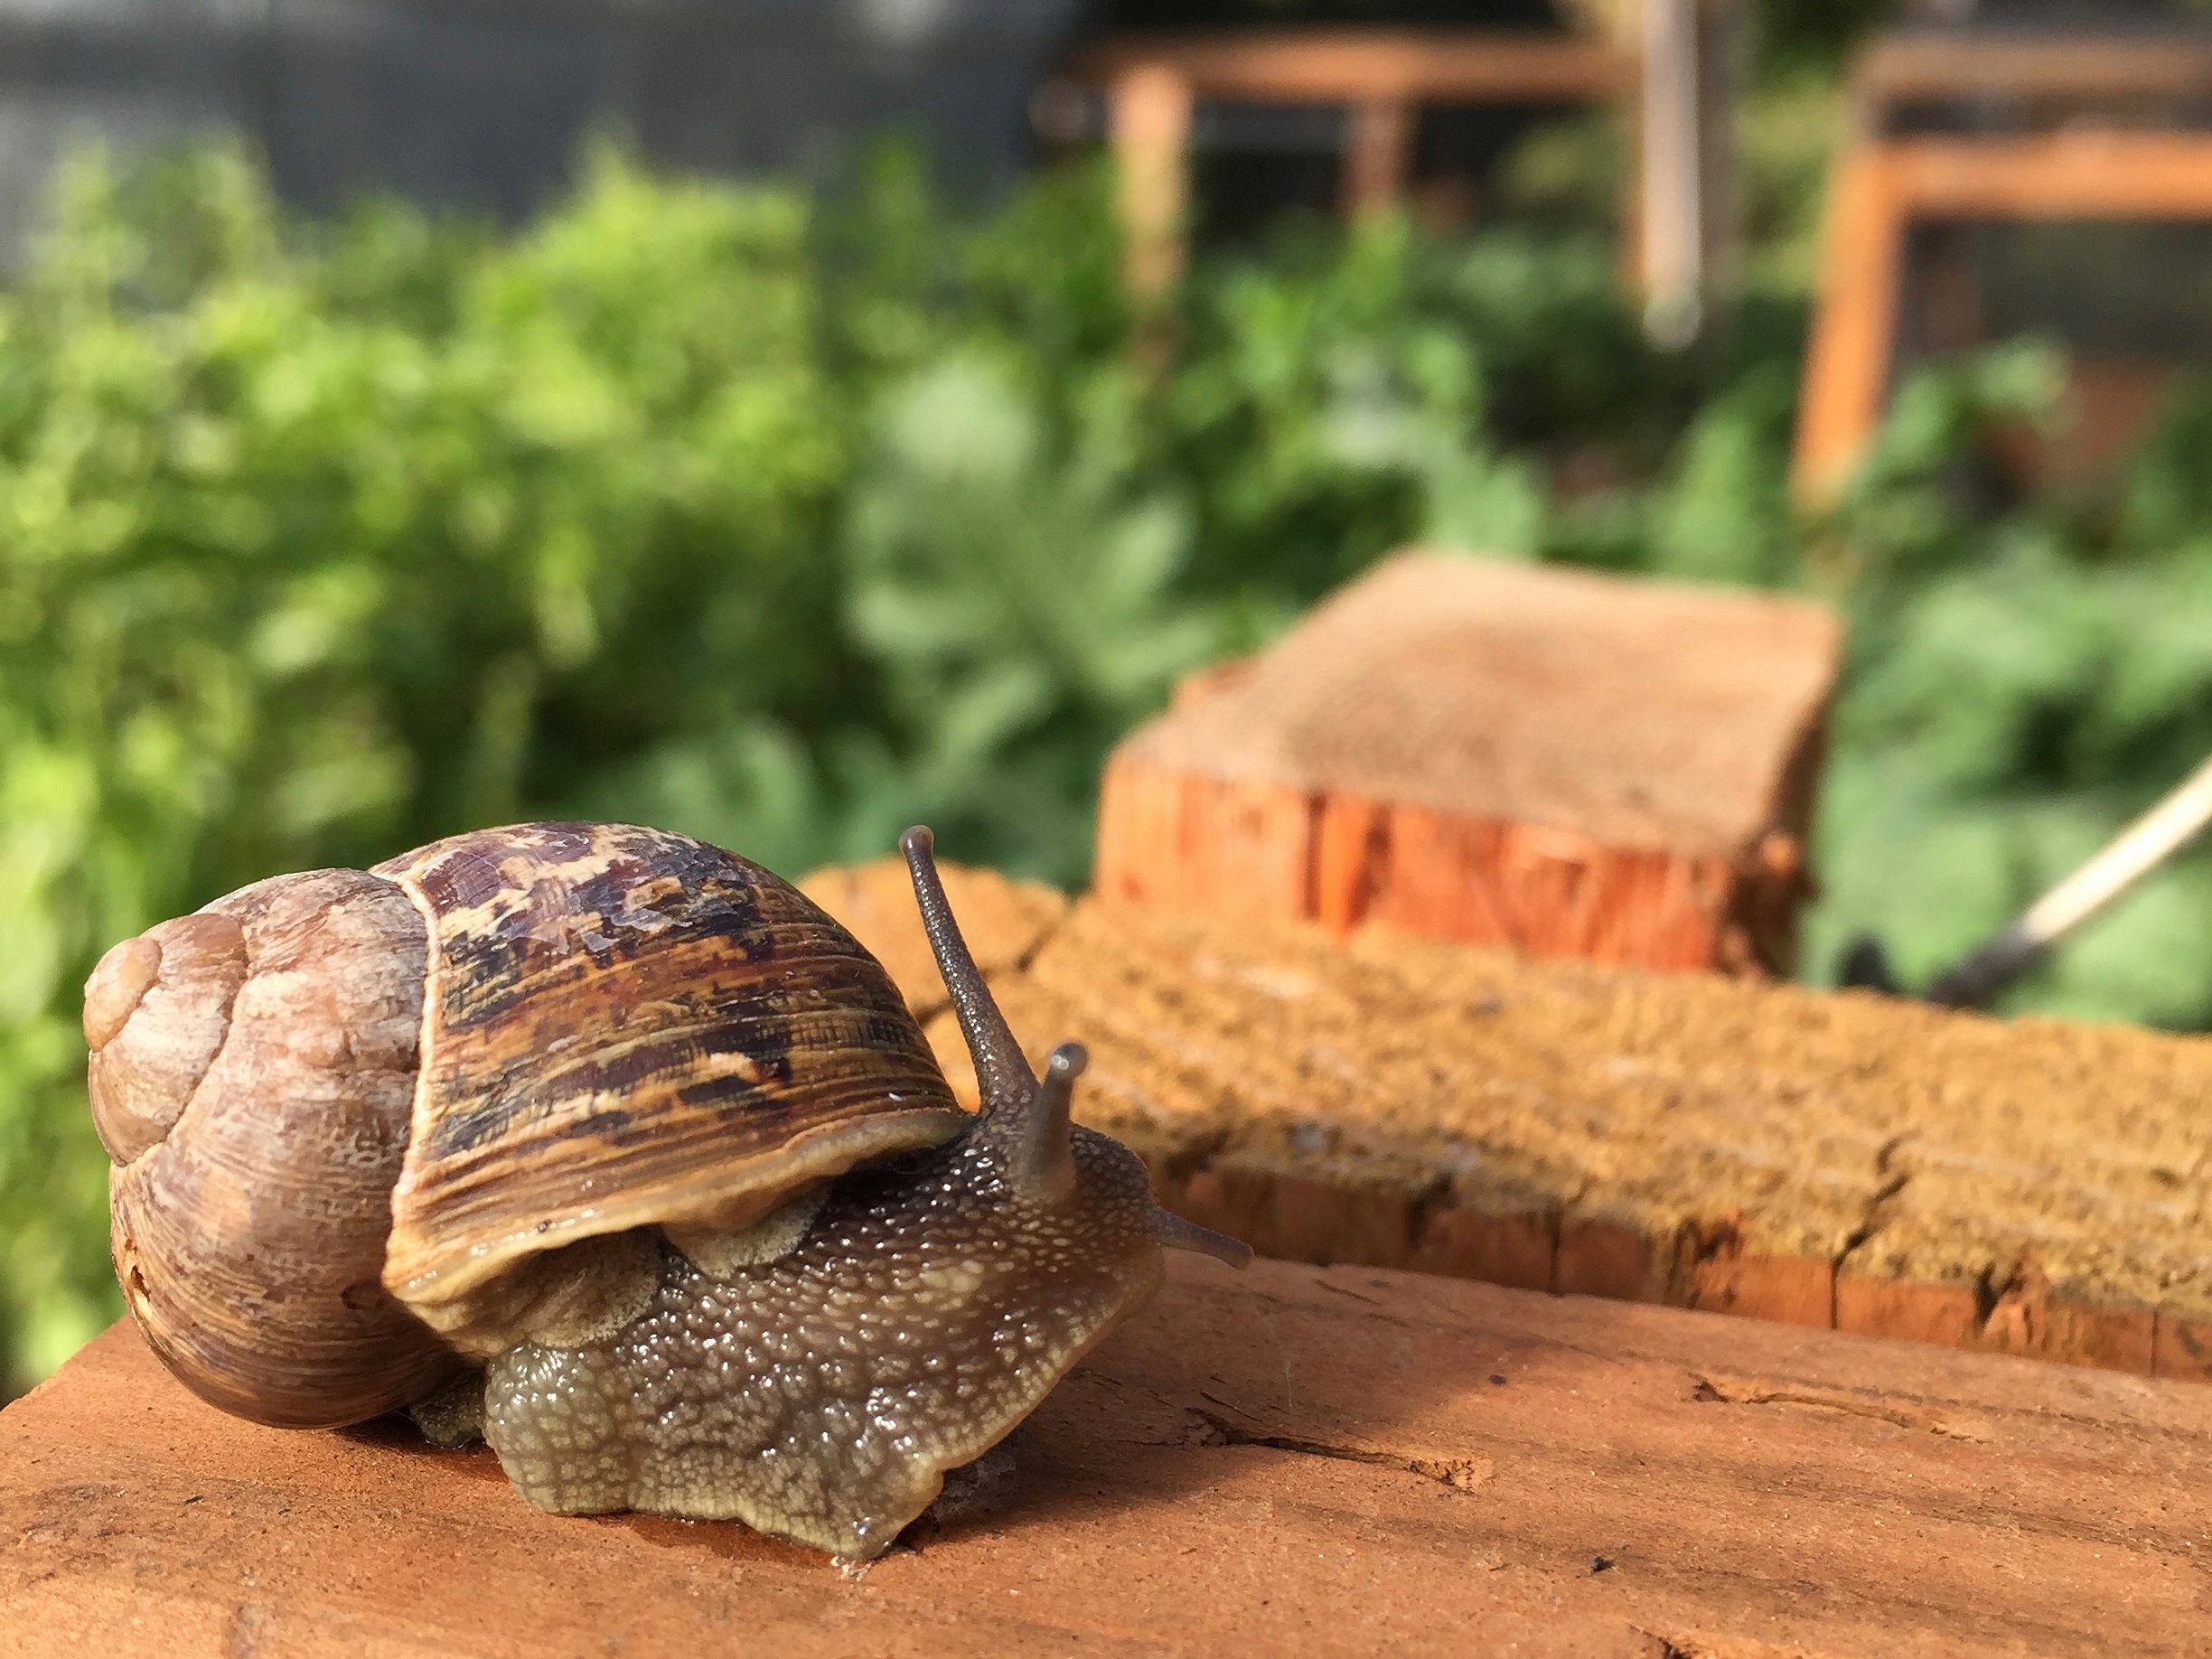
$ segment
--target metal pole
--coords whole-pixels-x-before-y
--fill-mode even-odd
[[[2108,905],[2125,890],[2182,848],[2212,821],[2212,760],[2206,761],[2178,787],[2035,903],[2022,915],[1935,981],[1926,995],[1928,1001],[1957,1008],[1983,1007],[2058,941]]]

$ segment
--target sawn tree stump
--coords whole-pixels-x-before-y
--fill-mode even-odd
[[[1095,886],[1103,895],[1237,917],[1311,919],[1340,933],[1369,920],[1416,933],[1658,968],[1782,970],[1791,963],[1825,712],[1838,665],[1839,629],[1827,611],[1777,597],[1446,556],[1406,553],[1332,598],[1269,651],[1193,680],[1171,709],[1129,737],[1111,756],[1101,786]]]

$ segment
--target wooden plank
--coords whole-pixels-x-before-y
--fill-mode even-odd
[[[1794,485],[1802,497],[1814,501],[1832,494],[1861,452],[1879,418],[1894,354],[1904,256],[1905,210],[1896,152],[1885,145],[1849,149],[1838,163],[1829,187],[1820,287],[1803,377],[1793,462]]]
[[[486,1452],[432,1452],[396,1425],[338,1434],[271,1430],[220,1417],[166,1379],[129,1330],[112,1331],[0,1420],[0,1654],[115,1654],[119,1659],[353,1654],[476,1659],[567,1653],[1439,1654],[1850,1656],[2202,1653],[2212,1605],[2212,1391],[1370,1270],[1260,1264],[1247,1276],[1178,1261],[1161,1297],[1052,1395],[1017,1441],[1017,1471],[982,1511],[932,1522],[856,1580],[817,1555],[720,1523],[546,1517],[521,1505]]]
[[[2114,101],[2194,98],[2212,91],[2212,42],[2199,32],[2172,31],[2142,38],[2076,32],[2012,39],[1987,30],[1964,34],[1891,34],[1871,42],[1857,58],[1851,77],[1852,93],[1876,123],[1887,120],[1897,104],[1993,98],[2049,109]]]
[[[1604,41],[1570,34],[1518,33],[1490,31],[1317,28],[1274,31],[1125,33],[1114,34],[1078,53],[1066,70],[1076,78],[1108,83],[1143,66],[1169,70],[1204,98],[1275,103],[1568,101],[1604,98],[1633,90],[1637,72],[1634,56]]]
[[[1092,1051],[1077,1111],[1140,1150],[1170,1204],[1283,1257],[1403,1267],[2196,1381],[2212,1380],[2212,1158],[2207,1155],[2201,1102],[2212,1098],[2212,1045],[2198,1038],[2052,1021],[2005,1022],[1859,994],[1530,960],[1373,930],[1340,941],[1321,931],[1088,899],[992,979],[1017,1033],[1035,1056],[1073,1036]],[[941,1015],[927,1031],[955,1089],[972,1101],[973,1079],[954,1022]]]
[[[2212,218],[2212,135],[2085,130],[2018,139],[1903,139],[1884,145],[1903,213],[1910,218],[2099,220]]]

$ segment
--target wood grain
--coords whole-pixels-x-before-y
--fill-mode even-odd
[[[2145,1380],[1370,1270],[1179,1263],[1162,1296],[1066,1382],[1022,1433],[1017,1474],[985,1509],[934,1523],[856,1580],[816,1555],[724,1525],[545,1517],[520,1504],[486,1453],[436,1453],[394,1427],[333,1434],[263,1429],[220,1416],[177,1388],[121,1326],[0,1417],[0,1655],[504,1657],[751,1651],[803,1654],[1552,1654],[1662,1656],[2204,1654],[2212,1612],[2212,1392]]]

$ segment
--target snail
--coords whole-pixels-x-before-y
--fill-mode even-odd
[[[902,839],[924,926],[976,1068],[983,1110],[962,1111],[889,975],[842,926],[761,866],[678,834],[614,824],[538,823],[449,837],[365,871],[323,870],[263,880],[113,947],[86,984],[91,1113],[110,1160],[113,1262],[132,1314],[153,1350],[188,1387],[220,1409],[273,1425],[334,1428],[408,1408],[435,1439],[483,1436],[528,1503],[565,1514],[633,1509],[743,1523],[857,1561],[876,1556],[938,1495],[945,1474],[997,1447],[1083,1353],[1158,1288],[1167,1246],[1244,1264],[1247,1248],[1158,1209],[1139,1161],[1116,1140],[1069,1120],[1083,1049],[1064,1044],[1035,1075],[961,940],[922,828]]]

